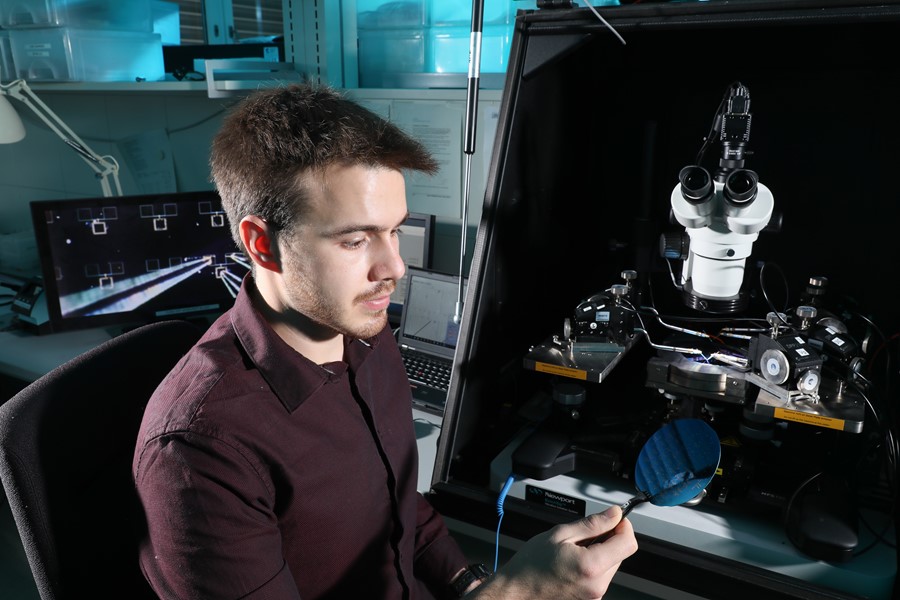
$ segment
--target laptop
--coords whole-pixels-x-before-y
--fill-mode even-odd
[[[410,382],[414,407],[436,414],[442,414],[446,402],[453,356],[455,352],[460,325],[453,322],[458,293],[458,276],[408,266],[407,283],[400,326],[397,336],[399,346]]]

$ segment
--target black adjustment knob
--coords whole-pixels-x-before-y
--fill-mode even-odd
[[[690,237],[683,232],[661,233],[660,240],[660,256],[667,259],[679,260],[683,260],[687,258],[689,254],[690,242]]]

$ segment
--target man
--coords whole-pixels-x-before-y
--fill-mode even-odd
[[[499,573],[483,582],[467,576],[467,562],[439,516],[416,490],[417,460],[408,382],[385,316],[391,292],[406,269],[398,253],[398,234],[407,214],[403,171],[433,172],[437,166],[422,146],[382,119],[324,87],[294,86],[255,93],[228,116],[213,143],[210,166],[236,240],[253,265],[232,308],[217,321],[156,391],[147,408],[135,452],[133,474],[147,519],[148,531],[141,549],[141,566],[161,598],[404,598],[457,597],[453,582],[480,598],[601,597],[620,562],[637,549],[630,524],[615,509],[537,536]],[[589,546],[586,542],[611,531],[610,540]]]

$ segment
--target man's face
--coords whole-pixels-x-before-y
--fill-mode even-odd
[[[399,253],[399,229],[407,215],[404,178],[398,171],[357,166],[331,166],[322,177],[309,181],[310,195],[301,226],[296,229],[296,235],[282,242],[285,299],[290,307],[323,326],[353,338],[368,338],[378,333],[386,324],[389,301],[397,280],[405,274],[405,267]]]

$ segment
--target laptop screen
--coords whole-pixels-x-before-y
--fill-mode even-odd
[[[419,350],[450,358],[454,355],[459,331],[459,324],[453,322],[455,308],[459,293],[457,276],[409,267],[408,272],[408,282],[399,337],[399,342]]]

